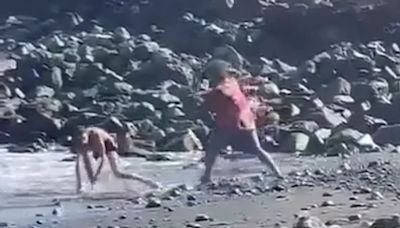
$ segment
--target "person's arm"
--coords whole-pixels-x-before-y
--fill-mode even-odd
[[[196,118],[201,119],[207,122],[212,120],[213,118],[212,111],[213,113],[214,108],[213,101],[215,96],[214,95],[216,92],[213,90],[206,92],[201,94],[202,98],[202,101],[200,107],[196,112]]]
[[[95,152],[100,155],[100,163],[93,177],[93,184],[96,182],[99,175],[103,167],[104,163],[104,157],[106,153],[105,140],[106,140],[108,139],[104,139],[99,136],[93,137],[93,142]],[[112,140],[110,141],[114,142],[112,137],[111,137],[108,140]]]
[[[213,110],[213,102],[212,102],[216,92],[215,90],[212,90],[202,95],[203,99],[203,101],[200,107],[200,110],[203,112],[209,112]]]
[[[82,154],[83,158],[84,166],[89,180],[92,185],[93,185],[95,181],[94,182],[94,177],[93,170],[90,158],[89,157],[88,152],[87,154],[86,152]]]
[[[247,76],[245,76],[238,79],[238,82],[242,91],[245,95],[257,95],[259,92],[261,84],[262,85],[268,81],[268,80],[265,79],[261,77]]]
[[[79,153],[77,153],[76,163],[75,167],[76,181],[76,192],[79,193],[81,192],[82,185],[81,180],[80,163],[80,160],[81,154]]]
[[[101,157],[100,163],[94,175],[93,179],[93,183],[95,183],[97,180],[102,168],[104,164],[104,155],[102,156]]]

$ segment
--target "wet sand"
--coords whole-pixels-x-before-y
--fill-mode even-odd
[[[62,158],[72,156],[66,152],[53,152],[34,154],[14,154],[3,151],[0,163],[0,183],[5,183],[0,186],[0,222],[6,222],[11,227],[71,227],[107,227],[113,224],[122,227],[185,227],[187,222],[193,222],[195,214],[206,213],[215,220],[205,223],[200,227],[271,227],[278,222],[290,227],[295,218],[295,214],[300,212],[302,208],[315,204],[320,205],[326,198],[321,196],[324,191],[333,191],[332,185],[308,188],[304,187],[291,189],[287,192],[242,196],[212,195],[201,192],[190,191],[184,194],[196,195],[198,205],[190,207],[186,205],[185,195],[180,200],[162,201],[162,207],[157,209],[144,209],[146,202],[136,198],[149,189],[137,183],[116,180],[110,177],[109,172],[101,178],[100,184],[94,192],[78,195],[74,194],[75,181],[74,176],[74,162],[61,162]],[[186,184],[189,188],[198,184],[198,179],[202,171],[202,166],[196,165],[199,155],[181,153],[179,161],[167,162],[150,162],[137,158],[122,158],[125,169],[155,179],[168,187]],[[325,220],[336,219],[359,213],[363,215],[363,220],[371,220],[381,215],[389,215],[396,212],[397,198],[391,193],[385,193],[385,199],[377,202],[377,208],[350,208],[351,202],[347,199],[353,194],[348,190],[335,191],[331,198],[338,206],[326,208],[317,207],[308,211]],[[322,169],[326,170],[334,170],[345,163],[343,159],[335,157],[297,157],[285,154],[273,154],[285,174],[295,171]],[[257,175],[265,169],[256,159],[249,159],[232,161],[219,159],[214,174],[215,178],[245,177]],[[345,162],[354,167],[364,167],[371,161],[392,161],[394,166],[398,166],[399,154],[374,153],[354,156]],[[58,216],[51,215],[54,208],[62,208],[62,214]],[[341,227],[359,227],[359,220],[356,225],[348,224]],[[87,209],[88,205],[94,207],[101,204],[101,208]],[[359,200],[366,201],[366,196],[362,195]],[[117,219],[124,214],[127,219]],[[174,211],[165,209],[165,205]]]

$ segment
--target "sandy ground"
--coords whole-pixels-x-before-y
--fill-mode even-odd
[[[18,227],[31,227],[35,225],[39,227],[172,227],[184,227],[195,222],[195,217],[200,214],[206,214],[214,221],[196,222],[203,227],[236,227],[240,228],[257,227],[273,227],[277,224],[290,227],[295,220],[296,215],[309,214],[320,217],[323,221],[331,221],[344,227],[359,227],[364,223],[380,217],[386,217],[398,212],[399,205],[397,198],[388,195],[384,200],[374,201],[367,200],[367,196],[360,196],[357,202],[377,204],[375,208],[353,208],[349,207],[356,202],[348,200],[352,193],[345,191],[333,191],[333,196],[328,198],[322,196],[326,189],[318,188],[311,189],[302,189],[289,193],[274,193],[257,196],[246,196],[227,199],[216,198],[207,202],[203,202],[198,206],[190,207],[172,202],[164,202],[163,208],[151,209],[144,209],[139,205],[127,200],[75,201],[62,203],[62,215],[56,216],[51,214],[55,206],[49,207],[23,208],[7,209],[7,221],[17,221]],[[321,203],[327,200],[333,201],[336,205],[331,207],[320,207]],[[348,222],[348,217],[353,215],[360,215],[361,219],[354,222]],[[88,209],[87,205],[102,206],[97,209]],[[316,208],[304,211],[315,204]],[[37,225],[38,221],[43,224]]]
[[[173,200],[163,200],[161,208],[145,209],[146,200],[137,197],[149,190],[137,183],[114,180],[107,172],[101,179],[101,183],[94,192],[78,195],[74,195],[74,162],[60,162],[63,158],[71,156],[64,151],[35,154],[12,154],[3,150],[0,166],[0,222],[8,223],[8,227],[190,227],[189,223],[193,223],[197,214],[204,213],[210,216],[214,221],[198,222],[199,227],[272,227],[276,224],[291,227],[297,213],[307,213],[316,215],[325,221],[333,220],[345,227],[360,227],[362,222],[385,216],[389,216],[398,211],[398,202],[395,193],[384,192],[385,199],[375,201],[367,200],[369,195],[359,195],[358,201],[366,204],[363,208],[350,208],[356,201],[350,201],[351,190],[334,190],[339,180],[323,187],[310,187],[290,188],[288,192],[272,192],[239,196],[211,194],[205,191],[188,191]],[[190,188],[198,184],[198,179],[202,171],[202,166],[194,165],[199,156],[191,154],[182,154],[176,162],[149,162],[135,158],[122,158],[122,163],[127,171],[140,173],[141,175],[153,178],[169,187],[185,184]],[[309,157],[299,158],[292,155],[276,154],[274,156],[286,174],[297,171],[321,169],[334,171],[346,162],[340,158]],[[215,178],[248,177],[260,174],[265,168],[255,159],[231,161],[219,159],[214,174]],[[399,154],[389,154],[375,153],[355,156],[346,161],[351,167],[357,168],[366,166],[370,161],[391,161],[393,167],[398,167]],[[362,219],[351,223],[342,219],[359,214]],[[330,207],[321,207],[322,201],[331,200],[337,205]],[[195,205],[189,205],[186,198],[188,194],[196,197]],[[323,197],[323,192],[332,192],[332,197]],[[53,210],[59,210],[59,215],[52,215]],[[268,183],[274,180],[266,178]]]

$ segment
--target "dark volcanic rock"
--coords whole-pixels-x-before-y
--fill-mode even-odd
[[[375,220],[375,222],[369,227],[372,228],[393,228],[400,227],[400,220],[398,215],[395,215],[390,218],[382,218]]]
[[[387,0],[364,7],[351,1],[312,1],[292,2],[256,1],[171,0],[167,3],[161,0],[143,1],[100,1],[95,4],[88,0],[67,2],[42,0],[34,5],[6,0],[0,11],[5,12],[5,19],[0,31],[0,44],[11,52],[11,58],[17,62],[16,69],[6,71],[0,87],[0,98],[12,100],[18,98],[20,104],[13,107],[3,107],[18,118],[2,118],[1,130],[5,140],[26,141],[38,132],[48,139],[60,140],[70,135],[72,127],[77,124],[88,126],[105,126],[108,116],[115,116],[126,121],[133,121],[140,136],[157,144],[158,150],[185,150],[202,149],[209,133],[214,124],[211,118],[204,118],[202,125],[198,122],[200,106],[209,81],[228,69],[249,75],[251,91],[248,95],[257,95],[262,106],[269,103],[280,116],[280,123],[291,126],[290,130],[281,130],[273,146],[288,152],[300,151],[306,154],[345,154],[360,151],[380,151],[367,134],[371,134],[378,144],[397,144],[390,137],[385,135],[383,126],[396,124],[400,113],[399,58],[397,18],[398,1]],[[43,109],[35,102],[47,98],[45,111],[29,111],[23,104],[29,104],[36,109]]]

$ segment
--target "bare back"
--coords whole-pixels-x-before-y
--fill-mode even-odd
[[[93,155],[95,159],[105,155],[107,153],[117,150],[117,146],[115,140],[108,132],[103,129],[95,127],[90,127],[86,129],[85,130],[84,135],[86,136],[82,141],[84,147],[86,151],[93,151]]]

